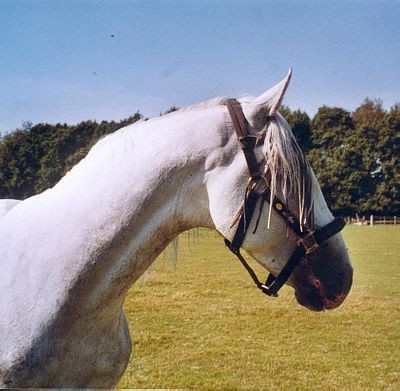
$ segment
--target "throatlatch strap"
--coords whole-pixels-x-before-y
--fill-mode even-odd
[[[254,271],[249,265],[240,252],[240,249],[235,250],[231,248],[231,244],[225,237],[224,241],[227,246],[237,257],[245,268],[248,273],[253,280],[256,286],[260,289],[262,289],[263,284],[260,282],[257,276]]]

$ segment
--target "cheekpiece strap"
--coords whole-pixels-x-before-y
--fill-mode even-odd
[[[240,145],[245,157],[250,174],[252,179],[258,179],[260,175],[258,164],[254,152],[254,148],[257,142],[257,136],[252,136],[249,131],[250,125],[245,117],[240,103],[235,99],[228,99],[224,102],[228,109],[232,123]]]

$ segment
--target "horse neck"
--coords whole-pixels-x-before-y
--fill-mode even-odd
[[[96,305],[100,302],[113,301],[117,296],[120,301],[127,290],[140,276],[169,243],[181,232],[194,227],[214,227],[209,211],[207,191],[204,184],[207,169],[218,163],[219,149],[226,144],[230,136],[223,125],[222,109],[215,109],[205,115],[198,112],[176,114],[160,119],[140,123],[122,130],[98,143],[83,162],[61,181],[52,192],[62,195],[65,210],[73,208],[75,219],[63,228],[65,236],[69,227],[71,231],[70,237],[77,240],[67,243],[69,255],[74,244],[79,252],[85,254],[77,271],[81,280],[90,279],[93,284],[86,281],[88,304]],[[98,285],[92,290],[94,282]],[[80,297],[86,296],[80,292]]]
[[[201,226],[212,228],[205,177],[208,171],[221,164],[221,150],[228,156],[231,152],[226,144],[230,142],[238,149],[231,131],[225,128],[223,109],[173,114],[157,120],[139,123],[123,129],[103,139],[94,146],[86,158],[71,170],[54,188],[20,203],[0,219],[0,257],[6,265],[0,285],[3,300],[0,304],[0,327],[11,327],[15,322],[24,326],[24,337],[18,344],[13,340],[3,344],[5,350],[27,345],[43,331],[42,324],[64,324],[65,319],[84,319],[77,327],[77,333],[93,325],[119,318],[121,306],[128,288],[133,284],[174,237],[184,230]]]

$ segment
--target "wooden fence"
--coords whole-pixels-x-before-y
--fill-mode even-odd
[[[345,218],[347,224],[364,225],[369,225],[371,226],[380,224],[387,225],[393,225],[400,224],[400,219],[396,216],[378,216],[370,215],[369,217],[361,216],[356,215],[355,217],[351,217],[351,216]]]

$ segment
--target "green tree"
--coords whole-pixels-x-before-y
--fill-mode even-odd
[[[380,131],[378,139],[378,157],[379,163],[378,180],[376,192],[377,208],[378,212],[385,214],[400,215],[400,152],[400,104],[396,104],[386,113],[383,119],[384,126]]]
[[[380,100],[373,100],[366,98],[362,104],[355,110],[352,116],[353,122],[355,126],[355,131],[349,139],[353,151],[362,157],[358,170],[360,174],[360,179],[358,185],[360,188],[360,196],[358,200],[358,212],[365,213],[375,213],[379,206],[376,197],[376,190],[380,177],[379,173],[380,169],[379,150],[378,145],[379,137],[384,128],[384,119],[385,113]]]
[[[360,179],[360,174],[357,170],[363,157],[353,151],[351,145],[348,141],[354,131],[354,126],[349,112],[341,108],[322,106],[317,113],[311,122],[311,133],[312,148],[308,156],[313,167],[326,200],[331,209],[336,213],[347,215],[353,213],[357,210],[357,201],[360,195],[359,188],[357,184]]]
[[[287,106],[283,106],[280,110],[280,112],[284,117],[291,127],[294,135],[297,141],[303,152],[307,154],[311,147],[311,123],[310,118],[307,113],[300,110],[292,111]]]
[[[84,157],[99,138],[115,131],[121,127],[131,124],[142,118],[141,114],[137,112],[132,116],[119,122],[110,122],[104,121],[99,124],[92,121],[85,121],[73,126],[65,124],[38,124],[34,126],[29,122],[24,123],[22,128],[8,134],[0,139],[0,198],[15,198],[22,199],[41,192],[57,183],[61,177]]]

